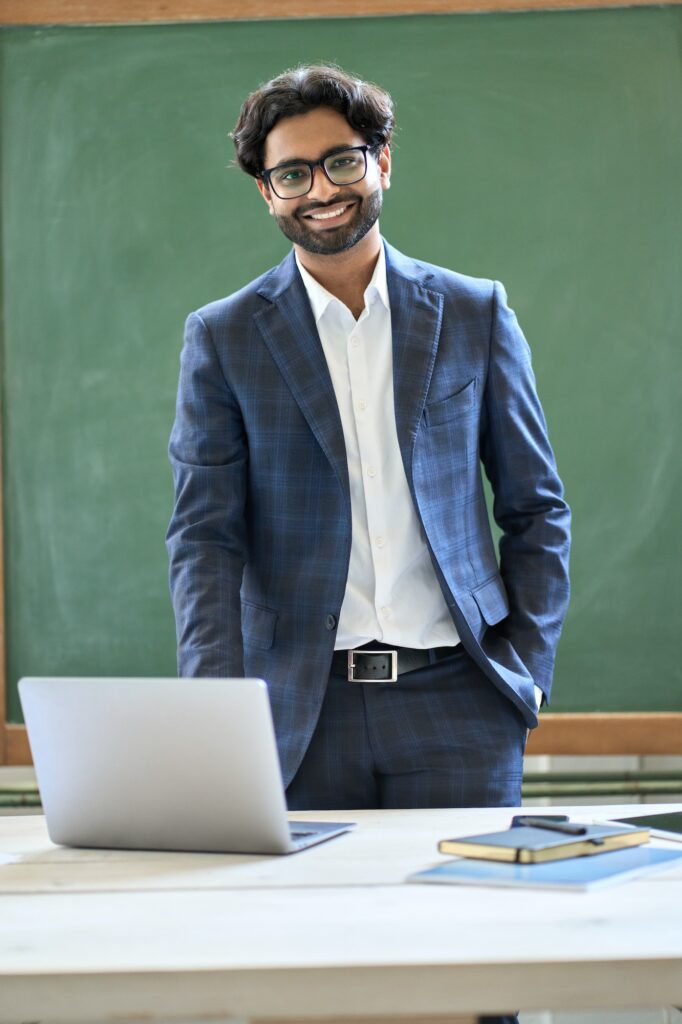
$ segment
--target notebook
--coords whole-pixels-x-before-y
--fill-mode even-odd
[[[682,868],[682,852],[646,846],[612,851],[597,857],[584,857],[533,864],[506,863],[465,858],[450,861],[411,875],[407,881],[426,883],[533,888],[551,888],[575,890],[586,890],[627,881],[672,867]]]
[[[438,848],[441,853],[471,858],[523,864],[544,862],[605,853],[617,849],[645,844],[649,839],[649,829],[615,824],[581,824],[568,822],[561,825],[553,825],[546,828],[520,825],[499,832],[453,838],[439,841]]]
[[[266,683],[257,679],[66,678],[20,679],[19,691],[49,835],[54,843],[67,846],[237,853],[279,854],[292,853],[346,832],[353,824],[288,821]]]

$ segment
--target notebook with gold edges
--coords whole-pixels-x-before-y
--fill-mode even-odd
[[[570,833],[531,826],[518,826],[498,832],[441,840],[437,846],[441,853],[461,857],[521,864],[539,863],[592,855],[644,844],[649,841],[649,829],[615,825],[598,825],[571,823]]]

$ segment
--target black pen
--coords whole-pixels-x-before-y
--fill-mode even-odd
[[[518,825],[537,828],[569,835],[587,835],[587,828],[583,826],[553,821],[539,817],[528,816],[528,817],[519,816],[515,818],[515,824]]]

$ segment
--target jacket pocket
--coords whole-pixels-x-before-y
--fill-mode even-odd
[[[499,573],[471,591],[473,597],[485,622],[489,625],[494,625],[508,616],[510,610],[507,592],[501,577]]]
[[[272,609],[246,601],[242,601],[242,634],[244,644],[264,650],[268,650],[273,646],[278,613]]]
[[[474,405],[476,378],[474,378],[458,391],[444,399],[425,405],[424,414],[427,426],[432,427],[449,421],[469,412]]]

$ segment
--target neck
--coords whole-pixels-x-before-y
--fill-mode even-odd
[[[328,291],[346,305],[357,319],[364,307],[364,293],[372,277],[381,248],[381,238],[377,222],[364,238],[349,250],[333,255],[325,255],[308,252],[299,246],[295,247],[298,258],[307,271]]]

